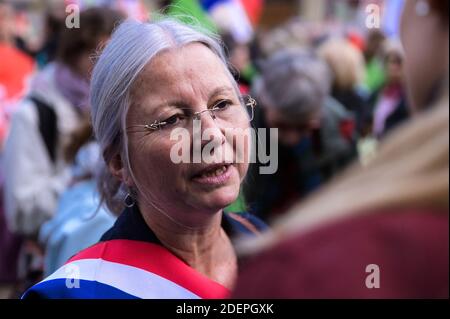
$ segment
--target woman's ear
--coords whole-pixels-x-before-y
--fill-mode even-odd
[[[120,154],[115,154],[108,163],[108,167],[112,175],[129,187],[133,185],[131,177],[125,164]]]

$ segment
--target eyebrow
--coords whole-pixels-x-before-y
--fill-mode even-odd
[[[224,93],[232,92],[234,91],[231,87],[227,86],[220,86],[222,87],[218,87],[214,90],[213,90],[211,94],[210,94],[208,99],[210,99],[215,96],[219,94]]]
[[[171,107],[175,107],[181,109],[189,109],[190,105],[184,101],[182,100],[169,100],[168,102],[160,104],[161,105],[156,106],[155,110]],[[222,86],[215,88],[209,95],[208,100],[212,99],[211,98],[220,94],[232,92],[234,91],[232,87],[226,86]],[[161,112],[155,111],[155,113],[163,113],[165,112]]]

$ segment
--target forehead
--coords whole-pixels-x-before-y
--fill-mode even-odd
[[[196,98],[207,97],[209,93],[219,86],[228,86],[232,89],[232,84],[229,77],[226,72],[226,68],[222,61],[205,45],[198,43],[194,43],[178,48],[172,48],[161,52],[148,63],[135,81],[132,88],[131,93],[132,99],[134,104],[151,99],[163,100],[168,99],[176,99],[191,100]]]

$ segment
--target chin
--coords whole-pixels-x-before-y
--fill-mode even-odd
[[[198,200],[198,205],[205,209],[210,210],[220,210],[231,204],[238,198],[239,194],[239,187],[233,186],[226,186],[215,190],[208,194],[203,194]]]

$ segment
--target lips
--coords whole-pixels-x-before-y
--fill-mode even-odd
[[[192,179],[197,182],[205,184],[219,184],[223,183],[227,181],[231,174],[231,164],[214,164],[201,169],[193,175]]]

